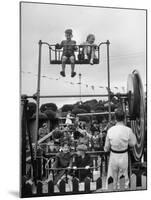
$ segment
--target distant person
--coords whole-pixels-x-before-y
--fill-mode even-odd
[[[92,166],[92,162],[90,157],[87,153],[86,155],[87,147],[87,146],[83,144],[81,144],[77,146],[77,156],[75,156],[75,160],[73,164],[73,168],[75,171],[75,177],[76,177],[81,181],[85,181],[83,180],[87,177],[90,177],[91,179],[92,173],[91,175],[90,167]],[[78,169],[79,168],[81,169]]]
[[[94,131],[94,133],[91,138],[91,143],[92,147],[94,150],[95,151],[100,151],[101,147],[101,137],[99,131]]]
[[[61,153],[60,151],[56,156],[55,161],[52,165],[52,169],[55,168],[53,169],[58,168],[60,168],[60,170],[54,170],[55,174],[54,181],[54,185],[55,185],[61,180],[65,177],[64,176],[66,168],[68,168],[70,171],[71,166],[72,168],[73,154],[70,152],[69,147],[69,146],[67,142],[64,142],[61,149]],[[49,181],[51,177],[51,172],[50,174],[47,181]]]
[[[47,135],[49,133],[49,129],[47,123],[46,122],[42,124],[42,125],[39,129],[39,138],[37,139],[40,139]],[[46,141],[45,139],[45,143],[49,142],[49,137]]]
[[[107,180],[107,187],[108,185],[108,180],[111,176],[113,179],[113,183],[114,189],[118,189],[119,187],[119,181],[121,176],[123,175],[125,178],[125,188],[126,190],[129,186],[128,169],[128,146],[133,147],[136,143],[136,137],[132,131],[132,129],[128,127],[124,124],[124,113],[121,109],[117,109],[115,112],[116,121],[117,121],[116,125],[111,127],[108,131],[107,134],[104,149],[104,151],[111,151],[110,156],[108,169]]]
[[[89,61],[92,66],[94,64],[94,60],[96,57],[95,53],[96,49],[96,44],[93,42],[95,42],[95,38],[94,34],[89,34],[86,39],[86,40],[87,41],[82,44],[83,46],[84,59],[86,60],[90,60]]]
[[[76,47],[76,41],[72,40],[71,40],[73,36],[72,31],[72,29],[67,29],[66,31],[65,29],[65,34],[66,40],[64,40],[60,43],[62,44],[56,44],[56,48],[59,49],[63,48],[62,61],[62,71],[60,72],[61,76],[65,77],[65,70],[66,62],[69,58],[71,65],[71,77],[74,77],[76,74],[75,70],[74,72],[75,66],[75,56],[74,52],[75,52],[77,48]]]
[[[72,120],[70,119],[72,119],[71,115],[71,111],[69,111],[66,117],[65,125],[66,124],[68,126],[72,124]]]

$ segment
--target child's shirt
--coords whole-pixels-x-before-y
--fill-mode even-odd
[[[92,165],[92,161],[90,156],[89,156],[87,153],[83,159],[81,156],[75,156],[75,160],[73,164],[73,166],[80,167],[78,168],[82,167],[91,166]]]
[[[70,152],[66,153],[61,152],[57,154],[56,159],[56,164],[55,162],[56,167],[59,167],[62,168],[60,167],[64,168],[69,166],[69,165],[72,161],[72,154]]]
[[[74,51],[76,50],[75,44],[76,46],[76,41],[72,40],[63,40],[60,45],[60,48],[63,48],[63,55],[70,54],[70,55],[74,55]]]

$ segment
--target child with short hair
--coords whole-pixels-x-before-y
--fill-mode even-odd
[[[65,76],[65,68],[67,59],[69,59],[71,64],[71,77],[74,77],[76,74],[75,70],[74,72],[75,66],[75,56],[74,52],[75,52],[77,48],[76,47],[76,41],[70,39],[73,37],[72,33],[72,29],[67,29],[66,31],[65,29],[65,34],[66,40],[64,40],[60,43],[62,44],[56,44],[56,48],[59,49],[63,48],[62,61],[62,71],[60,73],[64,78]]]
[[[91,158],[89,154],[86,154],[87,148],[88,147],[84,144],[79,144],[77,147],[77,155],[75,157],[73,165],[73,169],[75,170],[75,177],[76,177],[81,181],[85,181],[83,180],[87,177],[90,177],[91,179],[92,175],[92,174],[90,170],[90,167],[92,167],[92,162]],[[79,168],[81,169],[78,169]]]
[[[95,40],[95,38],[94,34],[89,34],[86,39],[86,40],[87,41],[82,44],[83,46],[84,59],[87,60],[87,58],[92,66],[94,63],[94,58],[96,58],[95,52],[96,50],[96,46],[98,45],[94,44]]]
[[[60,170],[56,170],[56,172],[54,178],[54,185],[56,185],[59,181],[60,180],[64,178],[65,171],[68,167],[69,171],[72,166],[73,156],[73,155],[70,151],[68,142],[65,141],[62,145],[62,147],[60,152],[56,154],[55,162],[52,164],[52,168],[61,168]],[[47,181],[49,181],[49,180],[51,176],[51,172],[50,174]]]

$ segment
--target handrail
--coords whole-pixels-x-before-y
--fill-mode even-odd
[[[86,44],[72,45],[74,44],[66,45],[62,45],[64,46],[68,46],[81,47],[81,48],[85,46],[87,46],[94,47],[92,46],[96,47],[100,47],[101,44],[107,44],[105,43],[101,43],[98,45],[92,45]],[[51,49],[53,51],[57,51],[55,50],[62,52],[62,50],[58,48],[52,49],[54,48],[51,48],[56,46],[56,44],[50,44],[46,42],[42,42],[42,44],[44,44],[48,46],[50,50]],[[77,50],[74,50],[78,52],[78,48]]]
[[[86,151],[86,154],[92,155],[95,154],[102,154],[103,155],[108,154],[108,152],[102,151]],[[48,157],[48,155],[53,156],[57,155],[59,152],[51,152],[46,154]],[[77,152],[75,151],[71,151],[73,154]]]
[[[73,167],[66,167],[66,168],[50,168],[46,166],[45,167],[47,170],[52,170],[52,171],[67,170],[68,171],[69,170],[95,169],[101,167],[101,165],[98,166],[97,167],[89,167],[87,168],[87,167],[77,167],[75,166],[75,167],[73,166]],[[48,164],[47,164],[48,165]],[[76,168],[75,168],[76,167]]]

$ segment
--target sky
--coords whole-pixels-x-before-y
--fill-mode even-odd
[[[98,44],[107,40],[110,41],[110,78],[111,90],[114,92],[126,92],[127,82],[128,75],[135,69],[139,70],[145,90],[146,80],[146,12],[143,10],[137,10],[96,7],[65,6],[61,5],[45,4],[22,3],[21,10],[21,94],[33,95],[37,89],[38,57],[38,41],[41,40],[53,44],[60,43],[65,38],[64,33],[65,29],[70,28],[73,30],[73,39],[79,44],[85,41],[88,34],[93,33],[96,38],[95,43]],[[60,76],[61,65],[50,65],[49,62],[48,47],[43,45],[42,48],[42,62],[40,95],[65,95],[79,94],[79,78],[78,74],[82,73],[82,79],[81,90],[82,94],[103,94],[107,93],[106,89],[107,85],[107,73],[106,50],[106,45],[101,46],[100,57],[100,63],[97,65],[76,65],[75,68],[77,76],[73,78],[70,77],[71,69],[69,65],[66,66],[66,77],[64,78]],[[60,106],[64,104],[74,103],[80,99],[70,98],[66,99],[41,99],[40,103],[53,102]],[[82,98],[83,102],[87,98]]]

